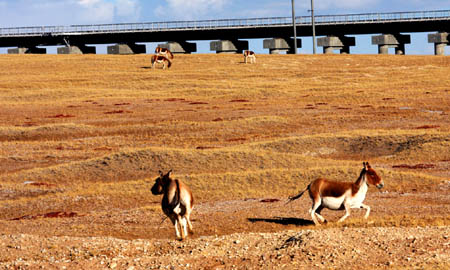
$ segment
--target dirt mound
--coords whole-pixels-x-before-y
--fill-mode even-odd
[[[441,150],[443,146],[450,144],[450,136],[446,133],[431,132],[427,133],[423,132],[405,131],[390,132],[384,131],[357,131],[352,133],[324,134],[313,135],[294,137],[268,142],[255,143],[250,147],[271,151],[293,153],[309,156],[324,157],[334,158],[338,157],[342,158],[349,157],[362,160],[397,155],[404,155],[413,153],[417,153],[414,157],[422,155],[422,158],[444,159],[450,155],[448,151],[439,153],[433,152],[432,154],[428,149],[424,151],[424,147],[430,148],[434,145]]]

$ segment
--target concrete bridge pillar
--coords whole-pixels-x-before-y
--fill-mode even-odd
[[[118,44],[110,46],[107,47],[107,53],[110,54],[118,54],[122,55],[127,54],[138,54],[142,53],[145,54],[146,52],[146,46],[132,43],[127,43],[129,44]]]
[[[46,54],[47,52],[46,48],[28,47],[19,47],[17,48],[12,48],[7,50],[7,53],[10,54]]]
[[[92,46],[78,45],[73,45],[69,46],[61,47],[57,48],[57,53],[60,54],[96,54],[96,47]]]
[[[445,53],[445,47],[448,45],[450,45],[450,38],[449,33],[443,32],[439,32],[441,33],[429,34],[428,35],[428,43],[434,43],[435,45],[435,55],[444,55]]]
[[[395,48],[395,51],[397,55],[404,55],[405,53],[405,44],[410,44],[410,35],[392,34],[383,34],[376,36],[372,36],[372,44],[374,45],[378,45],[378,50],[379,54],[388,54],[388,49],[391,48]]]
[[[350,52],[350,46],[355,46],[356,42],[355,41],[355,37],[337,36],[328,36],[326,37],[322,37],[317,39],[317,43],[319,47],[323,47],[324,54],[333,54],[335,50],[339,49],[341,54],[349,54]]]
[[[179,41],[177,42],[171,41],[165,44],[158,44],[159,47],[169,49],[172,53],[177,54],[189,54],[197,51],[197,44],[195,43],[191,43],[184,41]]]
[[[265,49],[269,49],[269,53],[272,54],[290,53],[294,53],[294,41],[289,38],[273,38],[269,39],[264,39],[263,42],[263,48]],[[301,39],[297,39],[297,48],[301,48],[302,46]]]
[[[242,53],[244,49],[245,50],[248,50],[248,41],[234,40],[220,40],[218,41],[214,41],[210,42],[210,50],[212,51],[216,51],[216,53]]]

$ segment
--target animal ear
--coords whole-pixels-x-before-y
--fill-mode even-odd
[[[367,162],[363,162],[363,165],[364,169],[367,169],[366,164],[367,166]]]
[[[370,162],[366,162],[366,165],[369,170],[371,167],[369,163]]]
[[[163,176],[163,172],[160,170],[159,169],[159,173],[161,177]]]
[[[172,172],[172,169],[171,169],[167,172],[166,176],[169,177],[171,172]]]

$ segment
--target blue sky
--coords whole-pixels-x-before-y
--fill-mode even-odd
[[[0,27],[38,26],[43,25],[101,24],[106,23],[167,21],[180,20],[195,20],[229,18],[268,17],[277,16],[291,16],[291,0],[247,0],[243,1],[229,0],[0,0]],[[337,14],[384,12],[435,10],[450,9],[450,0],[314,0],[316,14],[320,15]],[[406,45],[406,54],[433,54],[433,44],[427,43],[427,34],[412,34],[411,39],[411,44]],[[371,44],[371,36],[356,36],[356,47],[351,48],[351,53],[377,54],[377,47]],[[307,16],[310,8],[310,0],[295,0],[296,16]],[[312,38],[303,38],[303,47],[298,52],[307,54],[312,53]],[[261,40],[250,41],[250,48],[261,53],[267,53],[263,49]],[[209,52],[209,42],[198,42],[198,52]],[[56,48],[50,48],[49,53],[54,52]],[[157,44],[148,44],[150,48]],[[101,53],[104,47],[97,50]],[[446,51],[448,55],[449,50],[447,45]],[[320,47],[317,52],[322,52]],[[0,49],[1,54],[5,49]]]

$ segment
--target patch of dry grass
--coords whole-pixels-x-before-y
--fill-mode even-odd
[[[448,116],[450,97],[450,58],[421,56],[374,56],[362,55],[340,56],[312,56],[260,55],[257,65],[243,65],[241,55],[177,55],[171,70],[151,70],[148,56],[74,55],[1,55],[0,60],[0,205],[3,217],[11,217],[18,214],[41,213],[58,207],[75,211],[119,209],[147,207],[159,198],[150,197],[148,188],[159,169],[174,169],[174,176],[189,183],[199,201],[238,199],[257,197],[285,197],[300,190],[317,177],[348,181],[355,181],[364,160],[370,161],[385,180],[387,191],[435,190],[443,181],[448,180],[450,131]],[[419,163],[433,164],[434,168],[418,170],[392,168],[399,164],[415,165]],[[48,187],[23,185],[26,180],[56,185]]]

